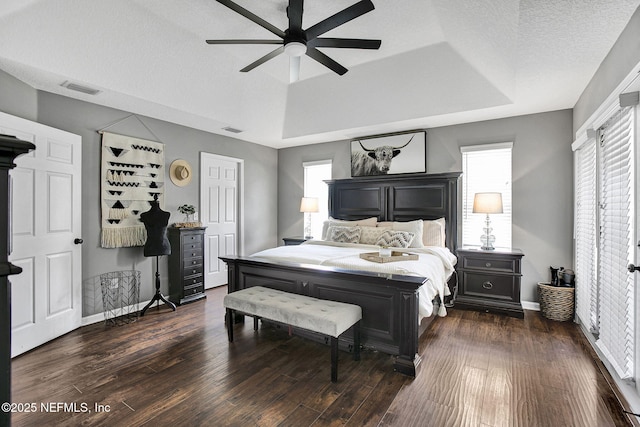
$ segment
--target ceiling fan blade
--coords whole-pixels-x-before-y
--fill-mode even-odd
[[[285,33],[283,31],[266,21],[244,8],[229,0],[215,0],[227,7],[233,10],[239,14],[259,25],[276,35],[284,39]]]
[[[301,57],[299,56],[291,56],[290,59],[290,78],[289,82],[291,83],[295,82],[299,80],[300,70]]]
[[[305,31],[308,41],[309,41],[343,24],[375,9],[373,3],[369,0],[362,0],[355,4],[312,26]]]
[[[313,47],[308,47],[306,54],[308,56],[340,75],[345,74],[348,70],[337,62],[315,48]]]
[[[289,19],[289,31],[293,30],[297,32],[302,30],[303,1],[304,0],[289,0],[289,5],[287,8],[287,15]]]
[[[281,46],[269,53],[240,70],[242,72],[246,72],[250,71],[260,65],[275,57],[284,52],[284,46]]]
[[[206,40],[206,43],[214,45],[223,44],[233,44],[231,45],[240,44],[284,44],[284,40],[265,40],[247,39],[243,40],[237,39],[233,39],[229,40]]]
[[[317,47],[344,48],[369,49],[378,49],[381,45],[381,40],[363,39],[337,38],[316,38],[309,42],[308,41],[308,46]]]

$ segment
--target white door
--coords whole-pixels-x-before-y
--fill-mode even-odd
[[[239,233],[241,221],[241,177],[243,160],[205,153],[201,153],[200,177],[201,181],[200,190],[201,221],[206,228],[205,235],[205,289],[226,284],[227,280],[226,264],[217,257],[228,255],[237,255],[239,251]]]
[[[16,167],[10,171],[12,202],[11,220],[12,226],[12,252],[9,258],[12,263],[22,268],[22,274],[11,276],[12,334],[12,357],[16,356],[79,327],[82,319],[81,272],[81,246],[74,243],[74,239],[81,238],[81,137],[73,134],[6,114],[0,112],[0,133],[12,135],[35,144],[36,150],[15,159]]]

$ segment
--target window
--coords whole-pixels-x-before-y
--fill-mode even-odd
[[[306,162],[303,163],[304,173],[304,197],[314,197],[318,198],[319,213],[305,213],[304,218],[303,227],[301,235],[304,235],[304,226],[310,217],[311,223],[311,235],[317,238],[321,238],[323,222],[328,219],[328,185],[323,181],[332,179],[332,160],[320,160],[322,161]]]
[[[596,345],[621,379],[634,377],[635,350],[634,285],[635,277],[626,270],[626,266],[634,261],[635,209],[635,142],[634,107],[626,107],[618,110],[612,117],[599,127],[593,136],[575,147],[575,187],[576,196],[575,219],[575,234],[577,313],[579,319],[597,335]]]
[[[511,189],[512,183],[512,142],[503,143],[469,146],[461,147],[463,171],[462,179],[463,183],[462,193],[462,241],[462,245],[480,246],[486,215],[472,212],[475,193],[486,192],[498,192],[502,194],[503,214],[490,214],[492,233],[495,237],[494,247],[511,247],[512,241],[511,223],[512,203]]]

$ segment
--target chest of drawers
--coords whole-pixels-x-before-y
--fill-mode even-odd
[[[458,261],[457,268],[459,284],[458,289],[458,294],[455,301],[455,308],[474,309],[507,314],[516,317],[523,318],[524,314],[520,300],[521,278],[521,260],[524,255],[519,249],[498,249],[489,251],[473,248],[463,248],[457,250]]]
[[[169,260],[169,299],[176,304],[183,304],[198,300],[206,297],[204,290],[204,227],[190,228],[183,228],[169,227],[167,231],[172,250]]]

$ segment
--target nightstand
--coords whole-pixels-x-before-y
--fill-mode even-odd
[[[290,245],[299,245],[302,243],[306,242],[308,239],[304,237],[298,236],[294,237],[284,237],[283,240],[285,244],[285,245],[289,246]]]
[[[489,312],[501,313],[520,318],[524,317],[520,298],[521,290],[521,260],[524,255],[519,249],[497,249],[489,251],[470,247],[464,247],[457,250],[458,293],[454,303],[455,308],[474,309]]]

